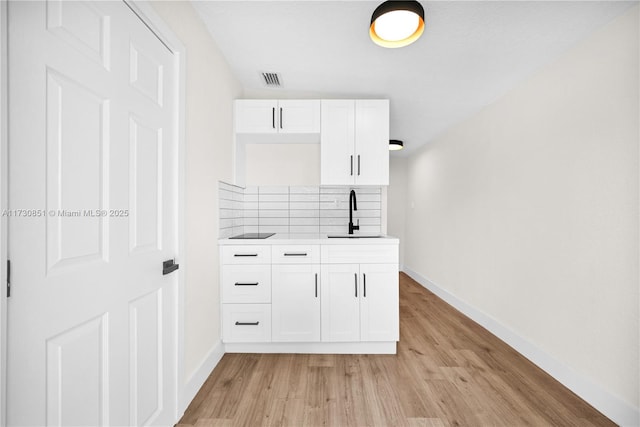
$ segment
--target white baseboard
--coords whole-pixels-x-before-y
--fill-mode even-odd
[[[622,426],[640,426],[640,409],[620,399],[593,382],[577,373],[570,367],[551,356],[492,317],[468,304],[435,283],[404,265],[403,271],[417,282],[471,319],[485,328],[546,372],[613,421]]]
[[[390,342],[349,342],[331,343],[327,342],[307,343],[226,343],[225,348],[227,353],[282,353],[305,354],[396,354],[397,352],[395,340]]]
[[[180,402],[179,414],[183,414],[202,386],[210,374],[217,365],[226,352],[222,342],[218,341],[214,347],[209,352],[203,361],[200,366],[186,383],[182,395]]]

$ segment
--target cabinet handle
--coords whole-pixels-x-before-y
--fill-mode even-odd
[[[256,257],[259,255],[257,254],[234,254],[234,257]]]
[[[350,158],[350,164],[351,170],[350,175],[353,176],[353,155],[351,155]]]
[[[247,283],[236,282],[235,285],[236,286],[258,286],[259,284],[259,282]]]
[[[363,273],[363,297],[367,298],[366,297],[366,275],[367,274]]]
[[[235,324],[235,325],[240,326],[255,326],[259,325],[259,321],[253,322],[240,322],[236,321]]]
[[[272,128],[274,129],[276,128],[275,123],[275,107],[273,107],[272,110]]]
[[[355,296],[357,299],[358,295],[357,288],[358,288],[357,279],[357,273],[354,273],[355,285]]]
[[[283,110],[281,106],[280,111],[280,129],[284,128],[283,127]]]
[[[315,297],[318,298],[318,275],[319,274],[315,273]]]
[[[357,158],[357,171],[358,171],[357,173],[359,177],[360,175],[360,155],[358,155]]]
[[[284,256],[307,256],[307,253],[284,253]]]

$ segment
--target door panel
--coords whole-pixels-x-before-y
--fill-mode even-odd
[[[88,211],[101,210],[105,205],[105,187],[108,183],[107,170],[109,115],[109,101],[73,80],[51,69],[47,69],[46,121],[47,125],[47,166],[46,170],[47,192],[47,261],[49,270],[58,266],[74,266],[94,260],[105,260],[107,251],[108,220],[102,217],[88,214]]]
[[[397,264],[361,264],[360,268],[362,284],[362,292],[360,306],[361,341],[399,341],[399,280]]]
[[[355,100],[355,118],[355,152],[357,157],[356,184],[363,185],[389,185],[389,100]]]
[[[108,337],[108,315],[103,315],[72,328],[47,340],[47,425],[69,426],[74,425],[108,425],[107,383]]]
[[[324,264],[321,269],[322,285],[322,304],[321,308],[322,336],[322,341],[329,342],[355,342],[360,341],[360,304],[358,296],[360,292],[358,280],[359,268],[358,264]]]
[[[27,210],[32,214],[10,216],[8,250],[12,263],[12,295],[8,300],[7,421],[8,425],[170,425],[176,422],[176,355],[175,318],[177,275],[161,275],[162,261],[176,257],[176,212],[177,146],[174,136],[174,57],[123,2],[48,1],[8,3],[9,40],[9,210]]]
[[[321,285],[320,278],[319,264],[300,264],[288,265],[274,264],[273,269],[272,298],[272,342],[316,342],[320,340],[320,289]]]
[[[129,212],[131,247],[132,251],[149,250],[160,250],[162,237],[162,196],[163,192],[162,179],[162,128],[155,128],[141,124],[141,119],[132,115],[129,119],[130,133],[130,212]]]
[[[130,399],[131,411],[130,415],[131,425],[150,425],[159,414],[162,408],[163,369],[163,317],[162,288],[137,299],[129,304],[130,328]]]
[[[354,100],[321,100],[321,185],[348,185],[354,183],[355,161],[354,155],[355,121]]]

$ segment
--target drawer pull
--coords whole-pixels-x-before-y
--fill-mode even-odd
[[[318,298],[318,273],[315,273],[315,298]]]
[[[236,321],[235,324],[235,325],[240,326],[255,326],[259,325],[259,321],[255,322],[240,322]]]
[[[284,256],[307,256],[307,253],[305,252],[302,252],[298,253],[284,253]]]
[[[256,257],[259,255],[254,253],[255,254],[234,254],[234,257]]]
[[[245,283],[237,282],[236,281],[235,286],[258,286],[259,284],[259,282]]]

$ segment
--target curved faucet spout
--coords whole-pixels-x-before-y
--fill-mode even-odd
[[[355,190],[352,189],[350,192],[349,201],[349,229],[348,233],[352,235],[354,230],[359,230],[359,224],[354,226],[353,223],[353,210],[357,210],[357,206],[356,195]]]

